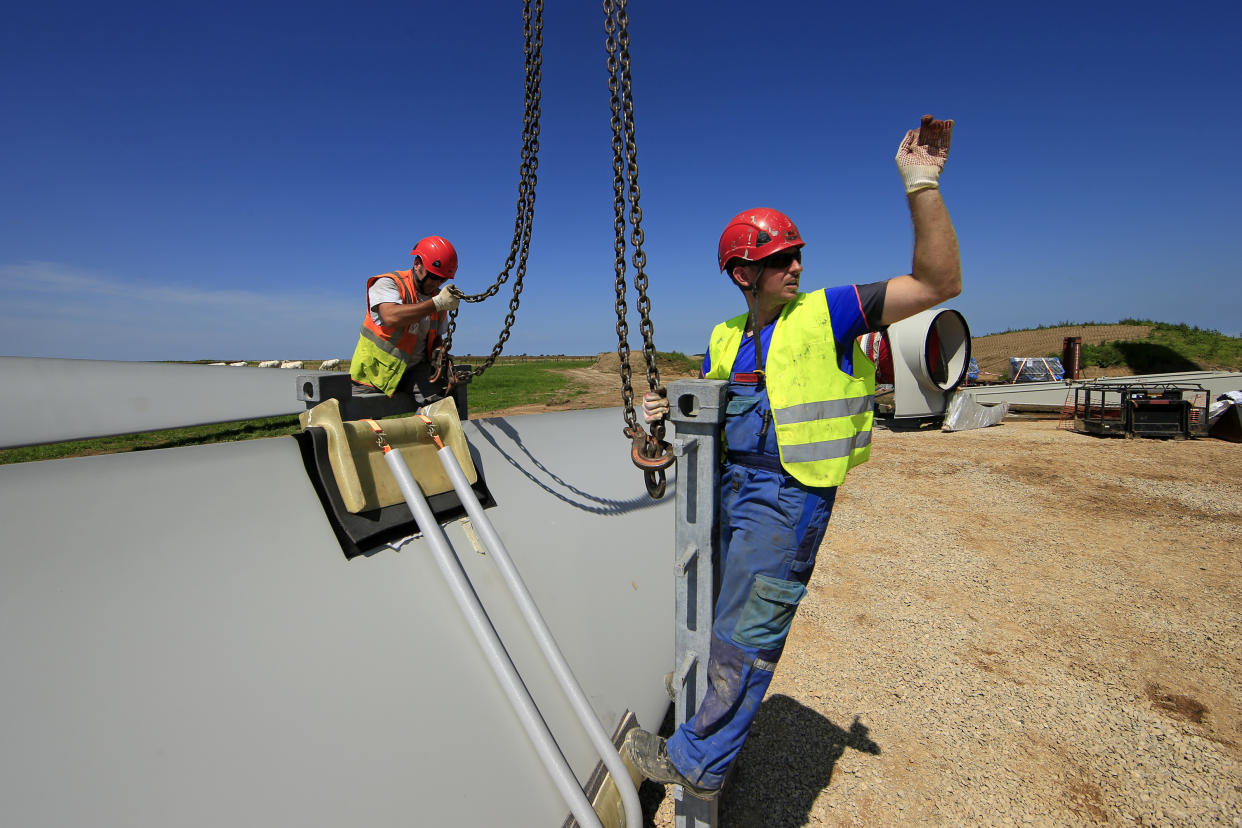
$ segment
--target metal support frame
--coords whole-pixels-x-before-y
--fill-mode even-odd
[[[1208,429],[1209,391],[1198,383],[1144,383],[1092,382],[1074,386],[1072,413],[1075,431],[1104,435],[1187,438],[1206,435]]]
[[[1103,377],[1074,381],[1006,383],[972,386],[961,389],[961,393],[967,394],[980,404],[990,405],[1006,402],[1011,403],[1011,411],[1060,411],[1066,403],[1067,395],[1076,388],[1085,385],[1109,386],[1184,383],[1196,384],[1207,390],[1210,399],[1215,399],[1222,393],[1242,388],[1242,372],[1206,371],[1183,372],[1137,375],[1107,378]]]
[[[720,455],[720,427],[724,420],[727,382],[719,380],[680,380],[669,383],[670,420],[677,426],[673,449],[680,462],[676,489],[675,570],[676,622],[674,669],[670,686],[675,702],[675,724],[679,726],[691,719],[705,695],[708,685],[707,667],[711,644],[713,612],[716,595],[715,568],[718,558],[718,498]],[[718,800],[703,800],[676,787],[675,824],[678,828],[714,828],[718,822]]]

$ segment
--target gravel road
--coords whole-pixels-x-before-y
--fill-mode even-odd
[[[876,431],[872,462],[854,470],[840,496],[810,589],[756,724],[720,803],[720,828],[805,826],[1008,825],[1242,826],[1242,505],[1241,446],[1216,440],[1170,441],[1096,438],[1058,429],[1056,421],[1010,418],[1000,427],[960,433]],[[643,784],[648,826],[673,826],[672,789]]]

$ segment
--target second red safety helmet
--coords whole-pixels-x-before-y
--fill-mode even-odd
[[[739,213],[731,219],[720,238],[718,249],[718,260],[721,271],[725,270],[730,260],[736,258],[751,262],[756,261],[787,249],[804,247],[804,242],[797,227],[788,216],[779,211],[769,208],[756,208]]]
[[[444,279],[453,279],[458,267],[458,258],[456,250],[448,240],[439,236],[430,236],[419,241],[411,251],[412,255],[419,257],[429,272]]]

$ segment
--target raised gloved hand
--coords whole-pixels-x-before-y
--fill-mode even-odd
[[[664,419],[669,413],[669,403],[664,388],[657,391],[649,391],[644,395],[642,408],[645,421],[649,423]]]
[[[938,188],[938,179],[947,161],[954,122],[950,120],[940,121],[924,114],[919,130],[909,130],[900,145],[896,157],[896,163],[908,193],[914,193],[920,190]]]
[[[432,300],[434,304],[435,309],[440,312],[455,310],[459,304],[459,298],[450,286],[445,285]]]

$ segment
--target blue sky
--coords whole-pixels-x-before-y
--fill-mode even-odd
[[[745,308],[715,268],[716,238],[733,213],[760,204],[789,212],[806,237],[804,288],[881,279],[909,271],[912,233],[893,154],[901,137],[925,112],[956,119],[955,141],[942,183],[964,254],[964,294],[954,301],[976,335],[1039,324],[1144,317],[1242,334],[1237,181],[1240,3],[1120,4],[641,2],[629,7],[640,180],[656,346],[700,353],[712,324]],[[364,282],[372,274],[408,267],[410,246],[423,235],[443,234],[459,247],[461,288],[481,292],[502,270],[514,228],[523,90],[521,2],[80,2],[49,1],[7,8],[0,37],[0,355],[136,359],[316,359],[351,356],[362,314]],[[615,349],[611,155],[602,11],[596,1],[546,0],[542,134],[534,235],[518,320],[504,353],[591,353]],[[508,286],[498,296],[459,314],[455,353],[490,353],[508,309]],[[631,346],[641,347],[631,288]]]

